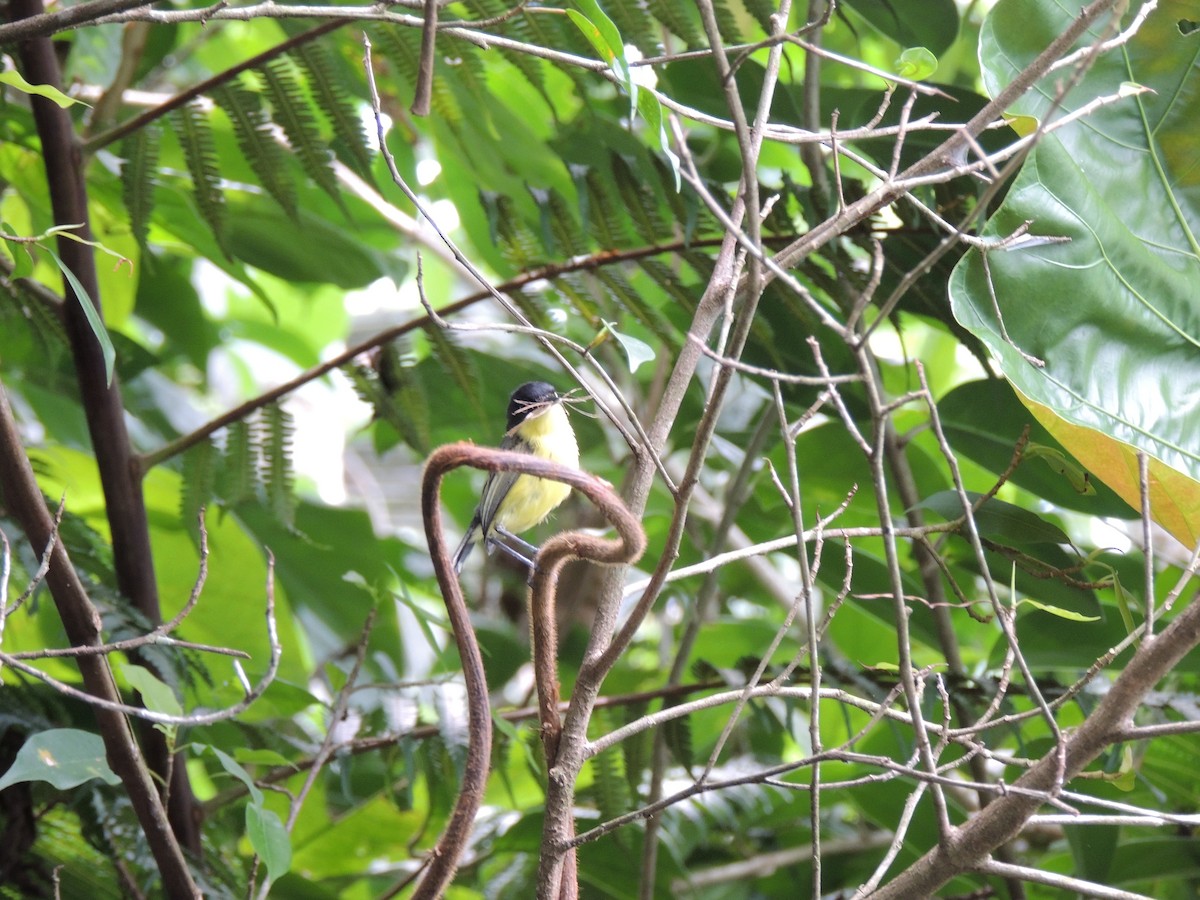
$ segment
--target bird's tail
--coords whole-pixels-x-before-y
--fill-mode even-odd
[[[473,520],[464,535],[455,553],[453,564],[456,574],[460,574],[464,564],[474,545],[476,532],[479,527],[479,523]]]

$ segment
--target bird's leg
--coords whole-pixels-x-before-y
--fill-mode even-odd
[[[494,548],[498,548],[510,557],[524,564],[530,573],[528,577],[531,581],[536,567],[533,559],[539,550],[537,546],[526,541],[500,526],[496,526],[494,530],[496,536],[487,538],[487,544],[489,552]],[[508,541],[516,542],[525,552],[530,553],[528,557],[523,554],[521,550],[510,545]]]
[[[530,554],[530,558],[536,555],[539,550],[539,547],[528,542],[522,538],[497,524],[493,530],[507,541],[515,543]]]
[[[510,546],[503,541],[495,537],[488,537],[487,542],[489,552],[494,549],[499,549],[506,555],[515,560],[522,563],[531,570],[534,568],[533,560],[525,556],[518,550]]]

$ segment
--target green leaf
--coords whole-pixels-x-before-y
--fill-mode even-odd
[[[1134,511],[1104,484],[1096,479],[1061,449],[1051,434],[1019,400],[1005,380],[992,378],[960,384],[939,400],[938,411],[948,438],[955,452],[966,456],[998,477],[1009,467],[1018,441],[1024,429],[1029,427],[1029,441],[1020,464],[1011,475],[1011,481],[1020,487],[1060,507],[1094,516],[1131,517]]]
[[[241,747],[235,750],[235,758],[238,763],[245,765],[282,766],[289,766],[295,768],[294,762],[278,751],[267,749],[254,749]]]
[[[230,244],[239,260],[289,281],[314,284],[327,283],[346,289],[363,288],[381,277],[391,277],[399,283],[407,270],[407,262],[396,250],[380,251],[365,243],[359,235],[302,206],[291,218],[273,204],[255,198],[239,199],[230,204],[230,220],[227,227]]]
[[[657,97],[649,91],[641,91],[637,96],[637,107],[646,123],[646,134],[652,147],[666,156],[675,179],[675,188],[677,192],[681,190],[681,173],[679,156],[671,150],[663,118],[661,105]]]
[[[1007,502],[991,498],[982,506],[974,511],[974,519],[981,537],[1003,543],[1018,544],[1035,544],[1039,543],[1070,544],[1070,538],[1061,528],[1046,521],[1036,514]],[[931,510],[949,521],[965,514],[958,492],[948,490],[932,495],[915,507]],[[967,492],[967,497],[973,505],[984,495],[973,492]]]
[[[1119,52],[1103,54],[1065,101],[1062,113],[1050,112],[1060,74],[1053,73],[1009,112],[1043,118],[1069,113],[1098,98],[1128,94],[1121,86],[1130,81],[1153,90],[1106,104],[1041,140],[1027,159],[1002,206],[988,222],[983,237],[1001,238],[1031,220],[1030,234],[1070,238],[1068,242],[989,252],[986,271],[979,250],[971,250],[956,268],[949,288],[957,319],[985,343],[1026,404],[1069,451],[1136,510],[1140,504],[1136,451],[1151,456],[1151,503],[1155,519],[1189,547],[1200,541],[1200,447],[1195,438],[1200,412],[1200,327],[1196,315],[1196,286],[1200,281],[1200,205],[1195,160],[1200,157],[1200,135],[1191,98],[1200,87],[1200,43],[1183,36],[1175,24],[1191,3],[1168,0]],[[1081,3],[1046,4],[1033,0],[1001,0],[987,18],[979,43],[985,83],[994,95],[1072,20]]]
[[[926,80],[935,73],[938,67],[937,57],[925,47],[915,47],[904,50],[895,62],[895,71],[899,76],[910,80],[919,81]]]
[[[628,361],[631,375],[644,363],[653,361],[656,357],[654,348],[639,339],[618,331],[612,322],[603,321],[604,329],[616,339],[624,351]]]
[[[602,59],[609,65],[625,87],[630,97],[631,111],[637,108],[638,90],[625,54],[625,44],[616,26],[595,0],[573,0],[582,12],[571,9],[567,9],[567,14],[595,49]]]
[[[291,866],[292,852],[290,837],[279,816],[272,810],[266,809],[254,802],[246,805],[245,819],[246,825],[246,833],[256,853],[266,865],[269,881],[275,881],[288,872]]]
[[[1132,633],[1135,629],[1134,611],[1135,603],[1134,597],[1125,590],[1118,573],[1115,569],[1111,569],[1113,589],[1118,601],[1117,605],[1122,621],[1127,633]]]
[[[1060,618],[1078,622],[1091,622],[1100,621],[1102,617],[1098,616],[1090,616],[1037,601],[1030,598],[1023,598],[1018,601],[1018,606],[1026,604]]]
[[[105,366],[106,384],[111,386],[115,361],[115,350],[101,317],[90,295],[71,270],[55,252],[48,247],[44,247],[62,272],[72,289],[91,329],[101,347]]]
[[[183,710],[173,690],[158,678],[148,669],[140,665],[126,664],[121,667],[121,673],[132,688],[138,691],[146,708],[152,711],[175,716],[183,715]]]
[[[10,276],[12,280],[29,277],[34,272],[35,262],[30,248],[30,244],[24,241],[16,241],[5,238],[5,243],[13,259],[13,269]],[[15,235],[15,230],[8,222],[0,223],[0,229],[7,235]]]
[[[1056,448],[1030,442],[1025,451],[1024,458],[1029,460],[1042,459],[1052,471],[1066,479],[1074,491],[1083,495],[1094,495],[1096,490],[1087,472],[1064,453]]]
[[[262,791],[256,786],[253,779],[240,763],[231,756],[215,746],[200,745],[201,750],[206,749],[211,750],[227,773],[243,783],[249,792],[252,804],[261,806],[264,799]]]
[[[53,86],[42,84],[34,85],[25,80],[23,76],[13,68],[0,73],[0,84],[6,84],[26,94],[41,96],[52,101],[61,108],[66,108],[73,105],[79,104],[90,107],[90,104],[71,98]]]
[[[623,59],[623,51],[624,43],[616,26],[595,0],[574,0],[580,11],[568,9],[568,15],[600,55],[605,62],[611,65],[618,59]]]
[[[73,788],[94,778],[99,778],[109,785],[119,784],[120,780],[108,767],[103,740],[97,734],[75,729],[53,729],[32,735],[20,748],[12,765],[0,778],[0,790],[21,782],[44,781],[61,790]]]
[[[846,6],[856,11],[880,31],[904,47],[919,46],[928,47],[936,54],[944,54],[954,42],[959,29],[959,9],[953,0],[921,0],[919,10],[912,7],[907,0],[843,0]]]

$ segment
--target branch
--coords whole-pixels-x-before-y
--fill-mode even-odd
[[[100,342],[89,320],[85,304],[101,314],[101,296],[95,262],[84,171],[70,114],[46,97],[30,96],[46,174],[55,224],[82,223],[71,229],[77,241],[58,234],[58,254],[64,268],[73,274],[73,281],[64,277],[64,318],[79,390],[103,490],[106,517],[110,530],[117,587],[149,622],[159,623],[161,616],[145,502],[133,468],[134,458],[129,438],[120,387],[114,372],[110,375]],[[193,812],[194,800],[184,765],[174,766],[164,734],[148,728],[141,736],[152,769],[169,785],[171,823],[182,843],[193,852],[200,852],[200,835]],[[62,89],[61,72],[54,44],[48,37],[38,37],[19,45],[23,73],[29,81]],[[30,19],[43,13],[42,0],[13,0],[10,11],[14,19]],[[138,660],[154,671],[153,662]]]
[[[626,564],[639,558],[646,544],[639,519],[628,511],[608,484],[595,476],[524,453],[483,448],[462,442],[437,448],[428,458],[422,481],[422,514],[432,560],[460,656],[468,698],[469,740],[462,784],[451,818],[432,853],[426,872],[413,897],[418,900],[440,897],[452,880],[486,787],[491,740],[491,715],[482,657],[462,592],[450,560],[441,522],[440,485],[446,473],[463,465],[490,471],[512,471],[562,482],[586,495],[617,528],[621,541],[612,541],[577,532],[560,533],[547,541],[535,559],[535,574],[531,588],[534,608],[548,609],[553,616],[553,595],[561,565],[573,557],[610,565]],[[547,636],[543,633],[537,656],[545,654]],[[553,820],[547,815],[547,829]],[[556,708],[549,713],[557,719]]]
[[[87,23],[101,17],[152,5],[155,0],[93,0],[52,13],[39,13],[30,15],[8,24],[0,25],[0,45],[46,36]]]
[[[1159,636],[1145,641],[1092,713],[1061,745],[1050,752],[1012,786],[1021,792],[1009,792],[985,807],[889,884],[870,896],[875,900],[887,900],[934,895],[940,887],[959,874],[977,869],[996,848],[1017,836],[1032,815],[1052,793],[1057,785],[1077,776],[1100,753],[1123,736],[1144,696],[1189,652],[1200,644],[1200,604],[1191,604]]]
[[[21,441],[5,390],[0,384],[0,488],[7,504],[35,551],[52,545],[51,560],[46,579],[69,641],[77,645],[100,644],[100,619],[62,543],[51,539],[55,532],[54,520],[47,509]],[[154,784],[126,718],[112,709],[96,708],[95,712],[110,767],[120,777],[161,874],[165,890],[170,898],[200,898],[178,842],[175,838]],[[121,698],[106,657],[86,656],[76,660],[89,696],[98,701],[119,705]]]

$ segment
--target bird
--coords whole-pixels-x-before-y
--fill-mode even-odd
[[[489,554],[496,547],[531,567],[537,547],[516,536],[538,525],[568,497],[571,488],[563,483],[514,472],[494,471],[487,478],[471,521],[454,557],[454,569],[459,574],[480,533]],[[579,454],[577,440],[563,404],[564,397],[549,382],[535,381],[522,384],[511,393],[508,405],[506,431],[499,449],[525,452],[566,466],[579,467]],[[514,542],[529,553],[529,558],[512,546]]]

